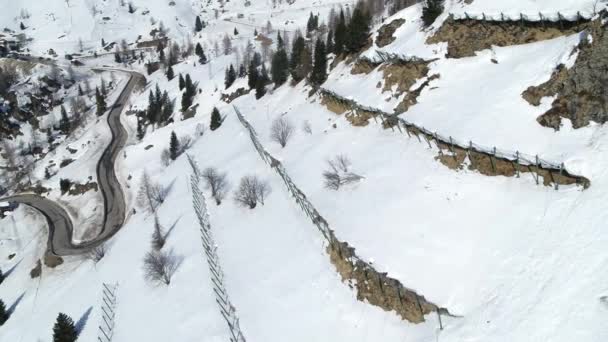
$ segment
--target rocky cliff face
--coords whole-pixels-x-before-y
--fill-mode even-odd
[[[574,128],[579,128],[587,125],[591,122],[604,123],[608,121],[608,34],[607,30],[608,24],[606,20],[608,13],[604,11],[602,18],[590,23],[578,48],[579,54],[574,66],[567,70],[563,65],[559,66],[553,74],[550,80],[538,86],[528,88],[522,95],[531,105],[539,105],[542,97],[558,95],[551,109],[537,119],[541,125],[559,130],[563,118],[570,119]]]

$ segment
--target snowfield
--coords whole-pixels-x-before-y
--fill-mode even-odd
[[[177,77],[168,82],[162,70],[147,76],[146,88],[131,95],[129,110],[145,110],[148,105],[148,93],[157,86],[177,102],[173,122],[164,127],[149,128],[141,141],[136,138],[136,115],[122,114],[130,136],[116,169],[127,198],[127,222],[109,243],[107,255],[97,264],[83,256],[66,258],[64,264],[54,269],[43,266],[41,278],[31,279],[29,273],[44,253],[48,233],[43,217],[23,206],[0,221],[0,269],[8,275],[0,287],[0,297],[14,312],[0,330],[0,341],[50,341],[57,313],[65,312],[75,320],[80,331],[79,341],[97,341],[103,283],[118,283],[114,342],[141,341],[229,341],[229,331],[216,303],[192,201],[189,164],[184,154],[167,166],[161,163],[161,152],[169,146],[170,133],[192,138],[192,147],[186,152],[197,160],[201,168],[214,167],[227,174],[230,192],[221,205],[214,204],[209,189],[205,192],[224,281],[247,341],[288,341],[537,342],[608,341],[607,306],[601,298],[608,295],[608,233],[605,228],[608,217],[608,128],[599,124],[576,130],[566,126],[557,132],[539,125],[535,120],[553,101],[547,97],[539,107],[530,106],[520,95],[527,87],[545,82],[559,63],[572,64],[576,55],[570,54],[580,38],[579,34],[531,44],[485,50],[470,58],[444,59],[445,44],[425,45],[425,40],[437,26],[424,33],[419,30],[420,5],[405,9],[386,20],[404,18],[407,22],[395,32],[396,41],[383,48],[371,47],[362,55],[373,59],[378,50],[432,61],[429,75],[440,74],[419,96],[418,103],[402,114],[405,119],[463,142],[540,155],[590,179],[591,188],[538,186],[530,173],[517,178],[488,177],[466,169],[454,171],[435,160],[438,150],[396,131],[386,130],[372,120],[367,127],[353,127],[344,116],[331,113],[305,83],[271,90],[258,101],[253,91],[227,104],[220,97],[247,85],[247,79],[238,79],[230,89],[224,90],[224,69],[238,57],[212,55],[213,42],[238,27],[233,43],[242,51],[248,39],[270,19],[275,29],[294,30],[304,26],[311,9],[325,18],[331,9],[349,1],[299,0],[273,8],[270,1],[254,1],[246,8],[241,0],[230,1],[215,20],[216,2],[178,1],[168,8],[165,1],[133,2],[138,11],[132,15],[116,1],[50,1],[44,5],[28,0],[10,3],[0,14],[0,23],[18,30],[20,8],[29,9],[26,33],[34,38],[30,51],[43,53],[51,46],[58,51],[73,52],[80,37],[93,49],[101,38],[132,41],[151,30],[150,16],[162,20],[172,38],[182,42],[190,33],[197,13],[210,25],[192,40],[203,44],[211,62],[201,66],[193,56],[174,66],[175,74],[189,74],[201,91],[195,96],[196,116],[185,121],[178,109],[181,97]],[[233,107],[237,106],[256,130],[265,148],[282,162],[292,178],[340,238],[355,248],[358,256],[457,317],[442,317],[443,331],[435,314],[427,315],[423,324],[413,324],[356,298],[356,292],[341,280],[325,251],[326,242],[287,191],[280,177],[259,158],[247,131],[237,119]],[[77,215],[76,239],[87,237],[101,208],[94,190],[83,196],[59,196],[59,178],[68,178],[83,182],[95,174],[95,164],[109,139],[105,116],[91,122],[38,164],[33,177],[43,179],[48,160],[76,159],[42,184],[53,189],[49,197],[60,200]],[[169,286],[155,286],[143,280],[143,258],[150,249],[155,217],[138,203],[137,196],[144,171],[170,192],[157,214],[168,236],[164,250],[173,250],[182,261]],[[364,105],[390,111],[400,102],[376,86],[384,81],[380,71],[353,76],[348,65],[339,63],[323,87]],[[476,0],[470,5],[448,0],[447,13],[572,13],[589,11],[590,0],[521,0],[503,3],[487,0]],[[322,175],[328,160],[339,154],[347,155],[362,180],[336,191],[325,188]],[[271,191],[264,204],[252,210],[237,205],[232,196],[242,176],[256,175],[269,183]],[[296,129],[284,149],[270,137],[272,120],[283,117]],[[211,110],[217,106],[225,120],[218,130],[209,130]],[[115,70],[116,83],[108,102],[117,97],[127,78]],[[113,64],[111,56],[88,60],[84,69]],[[144,72],[144,65],[136,64],[130,70]],[[77,154],[68,153],[67,146],[78,146]],[[102,13],[90,14],[93,3]],[[198,135],[200,124],[207,128],[203,135]]]

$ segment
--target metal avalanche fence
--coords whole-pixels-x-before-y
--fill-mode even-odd
[[[395,114],[389,114],[378,109],[362,105],[351,99],[346,98],[327,89],[321,88],[321,93],[328,95],[340,101],[350,104],[353,108],[372,113],[380,118],[383,124],[388,124],[394,131],[395,127],[401,132],[405,131],[411,137],[410,131],[414,130],[422,133],[429,147],[432,149],[431,140],[447,145],[450,149],[457,147],[467,151],[471,151],[488,155],[526,166],[536,167],[553,171],[560,174],[567,173],[564,163],[551,161],[542,158],[537,155],[531,155],[515,151],[505,150],[494,147],[488,147],[476,144],[470,140],[468,141],[459,140],[450,136],[446,136],[429,130],[422,126],[417,125]],[[539,178],[535,176],[536,183],[539,184]],[[573,175],[571,176],[583,178],[584,177]],[[558,188],[557,182],[554,188]]]
[[[251,125],[243,116],[236,106],[234,109],[241,124],[248,130],[252,143],[262,159],[275,170],[284,182],[288,190],[294,198],[297,203],[306,214],[312,221],[324,237],[324,239],[331,243],[333,235],[328,224],[322,216],[318,212],[311,202],[307,199],[305,194],[297,187],[288,174],[284,166],[269,153],[265,149],[259,140],[256,131]]]
[[[113,284],[102,283],[101,321],[98,330],[98,342],[110,342],[113,336],[115,321],[115,310],[117,302],[116,294],[118,287],[118,283]]]
[[[220,265],[219,258],[217,251],[217,245],[213,238],[205,197],[201,190],[200,184],[201,176],[201,171],[197,163],[192,156],[187,155],[188,159],[193,171],[191,178],[191,184],[193,200],[193,206],[199,222],[203,248],[211,275],[211,280],[216,301],[219,307],[220,312],[227,324],[231,335],[230,342],[247,342],[241,330],[238,317],[235,308],[230,301],[224,283],[224,275]]]

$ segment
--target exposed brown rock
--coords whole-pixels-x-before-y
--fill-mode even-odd
[[[47,267],[54,268],[62,264],[63,264],[64,260],[61,257],[48,252],[45,255],[44,259],[44,263]]]
[[[448,42],[448,51],[447,56],[451,58],[458,58],[474,56],[476,52],[496,46],[500,47],[530,43],[550,39],[583,31],[588,27],[588,21],[581,19],[580,21],[570,22],[566,21],[556,22],[545,21],[541,22],[517,21],[485,21],[468,19],[462,20],[456,20],[452,18],[448,18],[437,32],[427,40],[428,45],[443,42]]]
[[[395,19],[389,23],[382,26],[378,31],[378,35],[376,39],[375,44],[379,47],[383,47],[388,45],[395,41],[396,37],[393,36],[396,30],[400,27],[406,22],[405,19]]]
[[[32,279],[36,278],[40,276],[42,272],[42,264],[40,260],[38,260],[35,267],[30,271],[30,276]]]
[[[542,97],[558,95],[550,110],[540,116],[537,120],[541,125],[559,130],[564,118],[570,119],[574,128],[586,127],[590,122],[604,123],[608,121],[608,33],[606,33],[606,24],[602,25],[601,20],[596,20],[588,25],[588,30],[578,47],[578,57],[573,67],[568,69],[561,65],[557,67],[549,81],[537,86],[528,88],[522,95],[530,104],[538,106]],[[593,41],[590,43],[587,37],[591,37]]]
[[[330,257],[330,261],[334,264],[343,281],[348,283],[349,287],[356,289],[357,293],[357,300],[366,301],[387,311],[394,311],[405,320],[414,323],[420,323],[425,321],[425,315],[434,312],[447,313],[446,309],[439,308],[434,304],[427,301],[424,297],[419,295],[415,292],[404,287],[398,280],[388,277],[386,273],[381,273],[377,271],[369,264],[362,261],[356,257],[354,248],[350,247],[347,243],[339,241],[332,237],[333,243],[327,246],[326,250]]]

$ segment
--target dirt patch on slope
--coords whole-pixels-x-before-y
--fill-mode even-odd
[[[588,26],[588,21],[583,19],[572,22],[563,20],[556,22],[545,21],[541,22],[519,21],[487,21],[467,19],[457,20],[449,17],[435,34],[427,40],[428,45],[443,42],[448,42],[448,49],[447,58],[458,58],[475,56],[475,52],[491,48],[493,46],[507,46],[525,44],[577,33],[585,30]]]
[[[382,26],[378,31],[378,35],[376,39],[375,44],[379,47],[383,47],[389,45],[397,39],[393,36],[396,30],[400,27],[406,22],[405,19],[395,19],[389,23]]]
[[[558,95],[551,109],[536,119],[541,125],[559,130],[563,119],[570,119],[574,128],[578,128],[586,126],[591,122],[603,123],[608,122],[608,57],[608,34],[606,30],[606,24],[602,24],[600,19],[588,24],[589,28],[578,47],[578,56],[573,68],[567,69],[562,65],[558,66],[549,80],[541,85],[528,88],[522,95],[530,104],[538,106],[542,97]],[[605,11],[604,16],[608,15]]]

